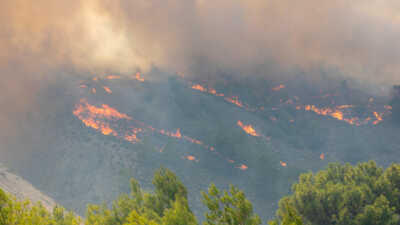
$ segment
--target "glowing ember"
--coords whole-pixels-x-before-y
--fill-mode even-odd
[[[75,105],[73,113],[77,118],[81,120],[84,125],[100,132],[104,135],[110,135],[131,143],[136,143],[140,141],[138,135],[143,132],[149,131],[161,134],[172,138],[183,139],[192,143],[199,145],[205,149],[212,151],[216,151],[214,147],[206,145],[201,141],[182,134],[179,128],[174,132],[169,131],[162,129],[157,129],[136,120],[126,114],[122,113],[115,109],[105,104],[98,106],[92,105],[85,99],[81,99],[79,103]],[[129,130],[120,127],[118,123],[114,123],[118,120],[125,120],[129,121],[128,123]],[[251,135],[258,136],[254,129],[249,125],[244,125],[239,121],[237,122],[244,126],[243,127],[248,129]],[[190,155],[185,158],[191,161],[199,162],[199,160]],[[238,168],[245,171],[248,167],[243,164]],[[165,145],[158,151],[163,152],[165,147]],[[134,128],[132,124],[136,124]],[[228,162],[234,163],[234,161],[230,161]],[[136,127],[137,125],[141,127]]]
[[[345,109],[353,107],[352,105],[346,105],[336,106],[334,109],[326,107],[324,108],[319,108],[313,105],[307,105],[303,108],[307,111],[312,111],[319,115],[328,116],[329,116],[338,120],[340,120],[348,123],[352,125],[361,125],[358,118],[354,117],[355,118],[345,118],[344,113],[344,112],[340,110]]]
[[[382,116],[382,115],[376,112],[373,112],[374,115],[376,119],[373,123],[375,125],[376,125],[381,122],[383,121]]]
[[[194,86],[193,84],[191,88],[202,92],[207,92],[207,89],[202,86],[198,84],[195,84]]]
[[[199,162],[199,160],[197,160],[194,156],[190,155],[185,157],[187,160],[192,161]]]
[[[218,92],[214,89],[210,87],[206,88],[203,86],[199,84],[193,84],[191,87],[192,89],[211,94],[215,96],[219,96],[220,97],[225,95],[221,93],[216,93]]]
[[[237,168],[244,171],[248,169],[248,167],[246,165],[242,164],[238,167]]]
[[[320,159],[323,160],[325,159],[325,154],[323,153],[320,154]]]
[[[140,73],[138,72],[136,73],[134,78],[139,81],[142,82],[146,81],[143,79],[145,78],[142,78]]]
[[[106,92],[110,94],[112,93],[111,89],[109,87],[105,86],[103,87]]]
[[[232,96],[234,97],[226,97],[225,100],[240,107],[244,107],[243,106],[242,102],[239,101],[237,96]]]
[[[107,78],[105,79],[111,80],[116,79],[120,79],[121,77],[122,76],[114,75],[109,75],[105,77]]]
[[[274,91],[278,91],[286,87],[284,86],[286,85],[281,84],[278,86],[271,89]]]
[[[85,126],[90,127],[101,132],[104,135],[109,135],[118,136],[118,133],[112,129],[108,123],[98,120],[95,119],[89,116],[85,116],[85,115],[81,113],[81,108],[78,108],[74,110],[73,114],[79,118],[85,125]]]
[[[171,136],[177,138],[181,138],[182,136],[180,132],[180,128],[179,130],[178,128],[176,132],[171,134]]]
[[[125,114],[119,112],[115,109],[105,104],[102,104],[102,107],[97,107],[88,103],[86,99],[81,99],[80,104],[77,105],[75,110],[74,111],[74,115],[81,115],[82,113],[86,113],[90,116],[93,117],[97,117],[111,119],[124,119],[131,120],[132,118]]]
[[[286,167],[287,165],[287,163],[282,161],[280,161],[280,165],[283,167]]]
[[[239,119],[237,122],[237,125],[241,127],[247,134],[254,136],[259,136],[255,130],[251,125],[244,125]]]
[[[129,134],[126,134],[124,138],[127,141],[132,143],[136,143],[140,141],[140,140],[137,136],[137,134],[143,131],[143,129],[139,128],[133,128],[131,132],[133,133]]]

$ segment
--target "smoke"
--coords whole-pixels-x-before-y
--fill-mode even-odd
[[[220,0],[213,1],[201,0],[137,0],[131,1],[91,0],[83,1],[73,0],[66,2],[43,0],[32,2],[25,0],[4,0],[0,9],[0,72],[2,76],[0,83],[2,94],[0,98],[0,119],[3,124],[10,123],[17,113],[31,110],[36,91],[55,75],[62,71],[78,71],[89,75],[113,72],[129,75],[138,71],[147,71],[154,67],[170,72],[182,72],[190,74],[213,76],[220,70],[232,71],[238,74],[276,77],[299,70],[315,74],[316,68],[335,68],[346,76],[366,82],[391,84],[400,81],[400,76],[397,76],[399,55],[400,21],[399,13],[400,3],[392,0],[367,2],[361,0],[345,1],[308,0],[304,1],[274,0],[267,1],[261,0],[236,1]]]
[[[57,2],[46,0],[41,0],[31,3],[24,0],[10,1],[6,0],[0,9],[1,29],[0,45],[3,50],[0,54],[0,63],[7,66],[11,61],[15,64],[27,64],[44,69],[62,66],[95,73],[110,71],[124,73],[129,73],[139,70],[146,71],[152,67],[156,67],[173,72],[180,71],[195,73],[206,71],[212,72],[218,68],[245,74],[250,74],[263,69],[268,72],[290,69],[298,69],[307,70],[320,67],[334,67],[351,76],[373,82],[398,82],[400,78],[396,74],[398,69],[399,47],[398,43],[400,18],[398,14],[400,3],[391,0],[367,2],[359,0],[350,2],[344,0],[334,1],[324,1],[310,0],[298,2],[273,0],[269,1],[256,0],[238,1],[219,0],[215,1],[198,0],[182,1],[177,0],[165,1],[158,0],[140,1],[116,1],[100,0]]]

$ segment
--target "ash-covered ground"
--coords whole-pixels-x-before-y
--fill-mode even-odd
[[[189,189],[189,202],[197,215],[201,220],[204,209],[201,203],[200,190],[206,190],[211,181],[221,188],[227,188],[230,183],[244,190],[249,199],[254,203],[255,210],[264,220],[273,216],[279,199],[290,192],[290,187],[302,172],[319,170],[331,162],[348,162],[353,164],[369,160],[376,160],[379,165],[386,166],[400,159],[398,148],[400,141],[396,136],[400,129],[393,119],[395,115],[391,107],[393,97],[376,94],[379,90],[372,91],[348,80],[333,79],[309,80],[300,76],[294,81],[274,81],[259,77],[239,77],[224,75],[212,80],[198,80],[177,75],[153,76],[159,71],[130,77],[84,76],[63,76],[42,88],[35,98],[35,109],[23,116],[19,122],[19,136],[4,142],[10,151],[1,158],[1,162],[13,169],[41,190],[69,209],[75,210],[83,216],[87,203],[110,202],[121,193],[129,192],[129,181],[133,176],[146,189],[151,190],[152,173],[162,165],[175,172]],[[111,109],[130,118],[107,117],[105,108]],[[86,107],[79,114],[76,110],[79,106]],[[134,129],[139,129],[138,133],[132,133]]]

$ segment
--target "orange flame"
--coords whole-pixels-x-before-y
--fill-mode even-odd
[[[198,161],[200,160],[197,160],[195,156],[189,155],[190,156],[186,156],[185,158],[190,161],[200,162]]]
[[[87,113],[93,117],[98,117],[110,119],[124,119],[131,120],[132,118],[127,115],[123,113],[121,113],[115,109],[105,104],[102,104],[102,107],[97,107],[88,103],[86,99],[81,99],[80,104],[77,105],[75,110],[74,111],[74,115],[79,115],[83,113]]]
[[[112,92],[110,88],[106,86],[103,87],[106,92],[110,94],[112,94]]]
[[[140,73],[138,72],[136,73],[134,78],[139,81],[142,82],[146,81],[143,79],[145,78],[142,78]]]
[[[193,89],[203,92],[207,92],[207,89],[202,86],[198,84],[194,84],[196,85],[192,85],[192,89]]]
[[[241,127],[247,134],[254,136],[259,136],[255,130],[251,125],[244,125],[239,119],[237,122],[237,125]]]
[[[246,164],[242,164],[238,167],[237,168],[244,171],[248,169],[248,166],[244,165]]]
[[[337,106],[333,109],[327,107],[323,108],[317,108],[316,106],[312,105],[307,105],[303,108],[307,111],[312,111],[319,115],[328,116],[330,116],[338,120],[340,120],[348,123],[352,125],[361,125],[358,118],[356,117],[350,118],[346,118],[344,117],[344,113],[340,110],[343,109],[354,107],[351,105],[345,105]]]
[[[234,97],[226,97],[225,100],[240,107],[243,107],[243,103],[239,101],[237,96],[232,96]]]
[[[278,91],[286,87],[284,86],[286,85],[281,84],[280,85],[272,88],[273,91]]]
[[[107,78],[105,79],[111,80],[116,79],[120,79],[121,77],[122,76],[114,75],[109,75],[105,77]]]
[[[375,125],[376,125],[381,122],[383,121],[382,117],[379,113],[375,112],[373,112],[374,115],[376,119],[373,123]]]
[[[112,129],[108,123],[100,121],[101,120],[96,120],[92,117],[89,115],[90,116],[85,116],[82,114],[83,110],[82,111],[82,106],[78,106],[73,112],[73,114],[79,118],[85,125],[85,126],[90,127],[96,130],[98,130],[104,135],[109,135],[118,136],[118,133]]]

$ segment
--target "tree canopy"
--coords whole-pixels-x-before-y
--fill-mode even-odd
[[[281,199],[275,220],[269,222],[270,225],[395,225],[400,224],[400,165],[394,164],[385,170],[371,161],[353,166],[349,164],[330,164],[327,169],[314,173],[310,172],[300,175],[298,182],[294,184],[292,194]],[[84,220],[58,206],[50,212],[39,203],[33,204],[27,200],[22,201],[0,190],[0,225],[145,225],[199,225],[198,221],[189,206],[187,189],[174,173],[164,167],[155,172],[153,180],[154,190],[150,192],[144,191],[136,180],[131,179],[131,193],[122,195],[110,205],[104,204],[88,206],[86,216]],[[207,192],[202,192],[203,203],[207,208],[203,225],[261,225],[261,220],[253,211],[253,206],[242,191],[232,185],[228,190],[220,190],[212,183]]]
[[[28,201],[19,201],[10,195],[6,194],[0,188],[0,225],[102,225],[199,225],[198,221],[189,206],[187,198],[188,193],[186,188],[176,175],[166,168],[160,168],[155,174],[153,179],[154,191],[150,192],[146,192],[142,190],[138,182],[134,179],[131,180],[131,193],[122,195],[109,206],[107,204],[93,205],[88,206],[85,220],[83,221],[71,212],[66,211],[60,207],[55,207],[51,213],[46,210],[40,203],[33,204]],[[209,210],[206,214],[207,220],[203,225],[256,225],[260,224],[260,219],[253,212],[252,204],[245,197],[244,193],[235,187],[231,186],[229,193],[225,190],[224,194],[213,185],[211,185],[208,193],[203,193],[204,201]]]
[[[301,217],[305,224],[310,225],[387,225],[400,224],[400,165],[393,164],[385,170],[377,166],[375,162],[371,161],[366,163],[361,163],[356,166],[336,164],[330,164],[327,169],[314,174],[310,172],[301,175],[298,182],[292,186],[293,194],[282,199],[279,204],[279,208],[277,214],[278,219],[273,224],[283,220],[290,214],[296,213]]]

